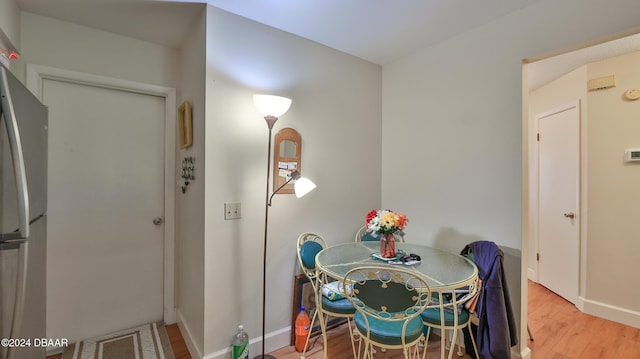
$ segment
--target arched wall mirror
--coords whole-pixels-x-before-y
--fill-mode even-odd
[[[301,171],[301,138],[297,131],[291,128],[284,128],[275,135],[274,173],[273,187],[274,191],[284,184],[289,179],[289,174],[294,170]],[[277,193],[294,193],[294,186],[290,182]]]

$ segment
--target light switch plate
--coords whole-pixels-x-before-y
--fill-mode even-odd
[[[225,203],[224,206],[224,220],[240,219],[241,217],[241,204],[239,203]]]

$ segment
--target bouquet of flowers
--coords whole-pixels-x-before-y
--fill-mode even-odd
[[[368,229],[380,235],[380,256],[384,258],[395,258],[396,254],[393,233],[403,230],[406,226],[408,222],[408,218],[403,214],[398,212],[394,212],[390,210],[371,210],[366,217],[366,225]]]
[[[392,234],[405,228],[408,222],[408,218],[403,214],[398,212],[394,212],[390,210],[371,210],[366,217],[366,224],[367,228],[379,234]]]

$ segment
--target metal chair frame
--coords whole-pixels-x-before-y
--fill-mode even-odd
[[[313,313],[309,332],[306,340],[305,347],[299,359],[305,359],[307,350],[315,320],[319,316],[318,320],[320,321],[321,333],[323,337],[323,358],[327,359],[328,348],[326,330],[327,322],[329,316],[343,318],[347,318],[347,323],[352,341],[352,347],[354,358],[357,358],[351,322],[353,314],[336,313],[323,308],[322,303],[322,294],[321,290],[322,286],[328,279],[325,274],[315,268],[309,268],[304,265],[301,255],[301,249],[304,244],[309,241],[314,241],[320,244],[322,248],[326,248],[326,243],[320,235],[312,232],[304,232],[297,238],[297,252],[298,262],[303,272],[310,281],[313,289],[316,300],[316,308]]]
[[[358,354],[360,354],[362,344],[364,344],[363,358],[372,359],[375,352],[374,346],[384,349],[402,349],[405,359],[415,359],[420,358],[420,343],[425,339],[423,325],[420,325],[420,333],[418,337],[407,342],[406,331],[409,323],[428,307],[431,294],[430,288],[426,281],[414,273],[401,268],[395,268],[388,266],[366,266],[352,269],[344,277],[343,284],[346,289],[351,285],[351,290],[347,290],[347,297],[365,321],[364,329],[357,324],[355,331],[359,336],[359,342]],[[388,323],[402,323],[401,332],[397,333],[401,339],[401,344],[390,344],[372,338],[370,320]],[[385,291],[398,290],[404,288],[404,292],[382,293]],[[374,286],[374,293],[369,292],[364,286]],[[397,298],[403,296],[403,303],[393,302]],[[425,358],[426,350],[422,354],[422,358]]]
[[[444,288],[436,292],[434,291],[436,303],[432,303],[429,308],[438,308],[440,316],[440,324],[423,321],[424,325],[428,327],[425,339],[425,345],[424,350],[426,351],[431,328],[436,328],[440,330],[441,342],[441,358],[445,359],[446,345],[448,337],[447,332],[452,331],[451,345],[449,351],[448,358],[451,359],[453,354],[454,348],[456,343],[456,339],[461,340],[462,335],[458,339],[458,332],[465,328],[468,328],[476,357],[479,358],[477,346],[470,326],[472,313],[469,313],[468,319],[463,323],[459,322],[460,316],[460,312],[466,303],[474,298],[479,290],[478,285],[478,277],[474,281],[461,287],[454,287]],[[447,325],[445,318],[445,310],[453,314],[453,321],[452,325]],[[458,345],[458,355],[462,357],[461,345],[459,340]],[[451,299],[445,298],[445,294],[451,295]]]

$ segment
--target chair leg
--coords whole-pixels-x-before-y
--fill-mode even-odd
[[[403,351],[405,359],[419,359],[419,348],[417,344],[411,345],[413,346],[403,348]]]
[[[458,350],[457,355],[460,357],[462,357],[464,354],[462,350],[462,341],[464,336],[461,328],[460,331],[460,335],[458,338],[458,346],[457,344]]]
[[[446,330],[442,329],[440,330],[441,342],[441,359],[443,359],[445,358],[446,346]]]
[[[453,330],[453,333],[451,341],[450,346],[448,357],[448,359],[451,359],[454,351],[455,349],[456,341],[458,333],[457,333],[458,331],[457,330]],[[446,329],[444,332],[446,333]]]
[[[358,342],[358,347],[357,354],[356,358],[360,358],[361,353],[362,354],[362,358],[364,358],[364,352],[366,349],[366,344],[361,335],[357,332],[355,333],[354,334],[354,340],[357,340]]]
[[[428,341],[430,333],[431,327],[427,326],[426,335],[425,333],[424,341],[423,354],[423,358],[427,357],[426,356],[428,344]]]
[[[356,351],[355,340],[354,332],[355,332],[351,325],[351,321],[349,317],[347,317],[347,324],[349,331],[351,342],[352,349],[354,357],[355,358],[357,359],[359,357],[360,347],[360,343],[357,352]]]
[[[319,315],[319,320],[321,327],[321,333],[323,337],[323,359],[328,359],[328,344],[326,332],[326,325],[328,318],[328,316],[326,316],[321,313]]]
[[[363,357],[363,359],[373,359],[373,345],[370,343],[366,342],[364,346],[365,347]]]
[[[314,322],[318,315],[318,311],[316,310],[315,309],[311,320],[309,329],[303,350],[303,351],[299,358],[301,359],[305,359],[306,357],[306,352],[309,344],[311,333],[311,328],[313,328]],[[296,328],[292,329],[295,330],[295,329]]]
[[[426,357],[428,342],[428,333],[429,329],[427,329],[427,334],[425,336],[424,341],[424,345],[423,350],[422,359],[425,359]]]
[[[480,358],[475,340],[470,323],[467,326],[468,332],[469,330],[470,337],[476,358],[478,359]]]

